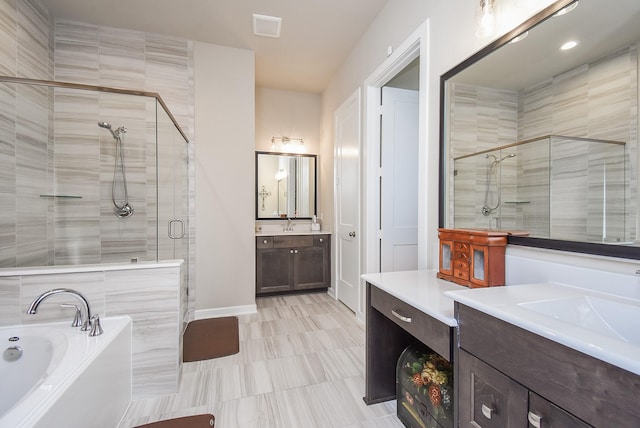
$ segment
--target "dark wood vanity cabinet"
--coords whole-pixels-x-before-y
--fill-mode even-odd
[[[330,235],[326,234],[318,235],[277,235],[256,237],[256,295],[319,289],[327,289],[330,285]]]
[[[367,282],[366,295],[367,304],[366,317],[365,385],[364,402],[371,404],[396,399],[396,365],[401,354],[410,345],[418,341],[426,345],[449,361],[453,361],[453,336],[454,328],[436,319],[403,301]]]
[[[456,354],[457,367],[455,372],[459,427],[543,427],[547,428],[622,427],[640,427],[640,411],[636,402],[640,392],[640,376],[629,372],[456,302],[456,314],[459,324],[459,348]]]

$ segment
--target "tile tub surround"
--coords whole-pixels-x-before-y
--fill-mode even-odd
[[[128,265],[105,265],[12,269],[6,269],[0,272],[0,325],[27,324],[71,320],[73,314],[67,309],[61,309],[58,304],[63,301],[76,304],[75,299],[56,296],[43,303],[35,316],[26,314],[27,307],[34,298],[43,292],[53,288],[70,288],[81,292],[90,303],[92,312],[102,317],[124,315],[132,317],[132,333],[133,399],[174,393],[179,389],[183,325],[187,321],[186,298],[186,285],[181,280],[182,261],[167,261],[169,262]]]
[[[181,385],[178,394],[143,400],[134,400],[118,428],[127,428],[153,421],[203,413],[213,413],[216,418],[216,428],[283,428],[287,427],[402,428],[402,424],[396,416],[395,401],[368,406],[361,400],[364,393],[364,327],[347,308],[324,293],[257,298],[257,314],[239,316],[240,352],[234,355],[211,360],[183,364]]]

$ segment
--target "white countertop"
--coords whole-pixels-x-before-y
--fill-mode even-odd
[[[637,335],[630,342],[612,332],[607,334],[607,324],[600,319],[593,323],[593,317],[584,317],[583,308],[577,307],[570,307],[566,310],[563,302],[579,301],[586,296],[620,304],[619,308],[628,308],[632,315],[640,306],[640,300],[619,297],[581,288],[551,283],[533,284],[459,290],[445,292],[446,296],[468,306],[556,342],[634,373],[640,375],[640,348]],[[553,307],[556,302],[560,302],[558,317],[571,318],[569,311],[575,310],[574,321],[568,321],[555,318],[549,314],[545,315],[531,308],[538,307]],[[628,330],[640,332],[640,318],[621,315],[624,323],[633,323]],[[620,314],[610,313],[606,316],[615,316]]]
[[[436,271],[407,271],[366,274],[362,275],[362,279],[432,317],[450,326],[455,327],[457,323],[454,317],[454,302],[451,298],[444,296],[447,291],[466,290],[466,287],[436,278]]]
[[[267,236],[284,236],[288,235],[292,236],[299,235],[328,235],[332,233],[326,230],[316,231],[307,230],[305,231],[297,231],[299,230],[293,231],[272,230],[270,231],[257,231],[255,234],[256,237]]]

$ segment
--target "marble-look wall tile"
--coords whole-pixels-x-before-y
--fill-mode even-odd
[[[99,47],[98,26],[85,23],[56,19],[55,23],[54,74],[55,80],[59,81],[93,85],[100,85],[99,60]]]
[[[10,76],[17,76],[17,58],[18,54],[17,39],[17,13],[17,0],[7,0],[0,3],[0,74]]]
[[[179,367],[181,363],[178,337],[181,333],[181,321],[179,317],[180,292],[179,283],[180,274],[179,269],[171,268],[143,270],[132,276],[127,271],[110,271],[106,273],[105,283],[106,293],[106,316],[129,315],[133,320],[133,368],[134,396],[138,398],[166,393],[177,390],[179,379]]]
[[[17,76],[27,78],[47,80],[50,78],[49,69],[49,15],[48,10],[39,0],[22,0],[17,2],[18,10],[17,23],[18,21],[17,32],[18,49],[17,58]]]
[[[21,317],[20,292],[20,282],[21,278],[18,276],[7,276],[5,277],[0,277],[0,326],[15,325]]]
[[[106,27],[99,27],[98,31],[99,49],[99,75],[101,85],[117,88],[136,90],[144,89],[145,77],[145,33],[118,28]]]

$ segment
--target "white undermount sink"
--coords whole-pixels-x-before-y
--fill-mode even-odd
[[[640,319],[640,305],[629,304],[614,300],[588,295],[518,303],[518,306],[552,318],[556,320],[564,322],[608,336],[612,336],[628,343],[640,346],[640,330],[636,321]]]

